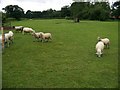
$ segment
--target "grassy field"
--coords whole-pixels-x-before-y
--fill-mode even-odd
[[[3,55],[3,88],[39,88],[93,88],[113,88],[118,87],[118,23],[116,22],[110,22],[88,21],[82,21],[79,23],[74,23],[70,20],[57,19],[47,20],[49,19],[45,20],[32,20],[16,21],[12,22],[12,25],[21,25],[33,28],[35,31],[51,32],[53,38],[52,42],[45,43],[39,42],[34,42],[33,43],[34,39],[31,35],[27,34],[28,35],[23,35],[20,33],[14,33],[14,42],[10,47],[5,49]],[[108,37],[110,39],[111,43],[110,49],[106,49],[105,48],[103,57],[101,58],[96,57],[95,52],[95,47],[96,41],[98,36],[104,37]]]

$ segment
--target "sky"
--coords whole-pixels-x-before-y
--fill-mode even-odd
[[[51,8],[57,10],[61,10],[61,6],[62,7],[66,5],[69,5],[70,7],[71,3],[75,2],[72,0],[0,0],[0,9],[1,9],[7,6],[8,5],[17,5],[22,8],[23,8],[23,9],[26,13],[27,10],[36,11],[41,11],[46,10]],[[117,1],[115,0],[108,0],[111,2]],[[81,0],[77,0],[79,1],[81,1]],[[76,1],[78,1],[76,0],[74,0]]]

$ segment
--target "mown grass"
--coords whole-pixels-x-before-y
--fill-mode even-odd
[[[3,88],[39,88],[93,88],[113,88],[118,87],[118,26],[117,22],[110,22],[88,21],[82,21],[79,23],[73,23],[73,22],[69,20],[57,19],[53,19],[49,20],[26,20],[17,22],[17,21],[12,22],[12,25],[21,25],[33,28],[35,31],[51,32],[53,38],[52,42],[45,43],[37,42],[33,42],[34,38],[30,35],[23,35],[20,33],[14,33],[15,35],[14,43],[8,48],[5,48],[3,55]],[[105,49],[103,57],[101,58],[96,57],[95,52],[95,47],[96,41],[98,36],[104,37],[108,37],[110,39],[111,43],[110,49]]]

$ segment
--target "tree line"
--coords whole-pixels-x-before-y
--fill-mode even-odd
[[[30,18],[28,19],[37,18],[60,18],[73,19],[76,21],[74,22],[79,22],[79,18],[81,21],[82,19],[85,20],[85,19],[90,20],[97,20],[104,21],[110,19],[119,19],[120,17],[120,1],[117,1],[113,3],[111,7],[109,3],[110,2],[74,2],[69,6],[67,5],[62,7],[61,10],[56,10],[50,9],[42,11],[33,11],[29,10],[25,13],[23,9],[17,5],[9,5],[2,9],[6,12],[1,14],[3,14],[2,20],[5,20],[7,18],[15,18],[16,20],[20,20],[22,18]]]

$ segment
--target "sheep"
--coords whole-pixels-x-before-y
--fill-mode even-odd
[[[24,27],[22,26],[13,26],[13,28],[17,31],[22,33]]]
[[[109,48],[110,44],[110,40],[107,38],[102,38],[98,37],[98,39],[97,37],[98,41],[102,41],[106,47],[107,48]]]
[[[9,35],[10,35],[9,39],[13,44],[14,34],[12,31],[9,31]]]
[[[38,40],[42,38],[40,37],[43,32],[36,32],[38,33],[33,32],[32,35],[34,37],[36,37],[34,38]],[[42,41],[42,40],[41,39],[41,41]]]
[[[13,44],[13,35],[14,35],[12,31],[8,31],[10,32],[4,34],[4,43],[6,44],[7,43],[8,48],[9,46],[11,41]],[[0,41],[2,45],[2,41],[3,37],[1,36],[0,37]]]
[[[101,41],[99,41],[96,45],[96,55],[99,57],[101,57],[102,53],[103,55],[104,43]]]
[[[51,38],[52,41],[52,37],[51,33],[41,33],[40,37],[43,39],[41,40],[45,42],[47,39],[47,43]]]
[[[31,33],[35,32],[32,28],[24,27],[23,30],[22,34],[23,32],[23,34],[26,33]]]

